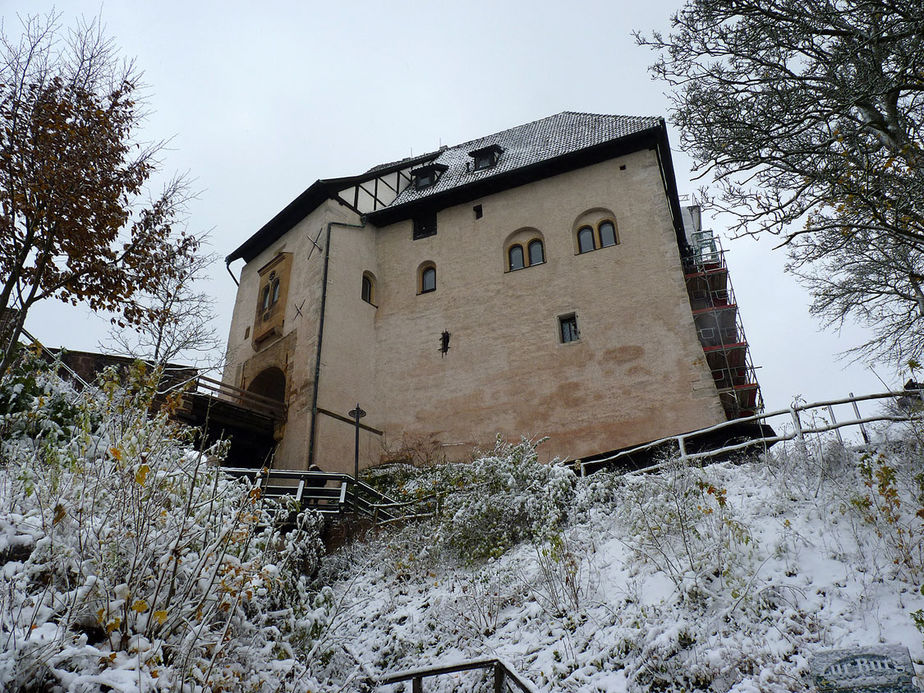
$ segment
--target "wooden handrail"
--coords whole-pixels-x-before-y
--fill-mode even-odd
[[[195,380],[197,390],[203,390],[205,395],[212,396],[211,393],[227,397],[232,400],[236,400],[244,407],[260,412],[267,412],[272,416],[285,417],[286,410],[285,403],[276,399],[248,391],[200,374]]]

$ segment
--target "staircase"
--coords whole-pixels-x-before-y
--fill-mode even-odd
[[[374,526],[428,516],[407,512],[417,501],[398,502],[348,474],[297,470],[238,468],[222,468],[225,473],[238,478],[247,479],[267,498],[291,498],[302,509],[310,509],[325,515],[341,516],[350,515],[370,520]]]

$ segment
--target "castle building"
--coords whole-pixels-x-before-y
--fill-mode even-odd
[[[356,407],[360,406],[359,453],[362,467],[422,450],[435,459],[468,460],[475,448],[492,449],[496,438],[548,437],[540,451],[547,457],[585,458],[754,413],[761,405],[722,254],[711,235],[699,228],[697,209],[680,208],[664,119],[565,112],[465,143],[376,167],[360,175],[316,181],[225,259],[244,262],[231,324],[224,383],[285,403],[285,413],[276,423],[276,468],[353,471]]]

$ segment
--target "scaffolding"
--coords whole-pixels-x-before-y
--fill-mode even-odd
[[[763,404],[745,333],[738,309],[720,241],[710,230],[688,231],[689,251],[684,260],[684,276],[697,333],[728,420],[752,416],[763,410]]]

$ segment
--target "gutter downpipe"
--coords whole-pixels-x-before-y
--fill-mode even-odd
[[[226,269],[229,274],[237,287],[239,287],[239,282],[231,270],[230,267],[231,260],[226,259]]]
[[[362,216],[360,225],[334,221],[327,224],[326,237],[324,249],[324,263],[322,283],[322,290],[316,354],[312,399],[311,422],[309,438],[308,467],[310,468],[315,462],[315,448],[316,424],[318,413],[319,380],[321,368],[321,362],[328,282],[331,235],[331,229],[335,226],[359,229],[365,228],[365,220]]]

